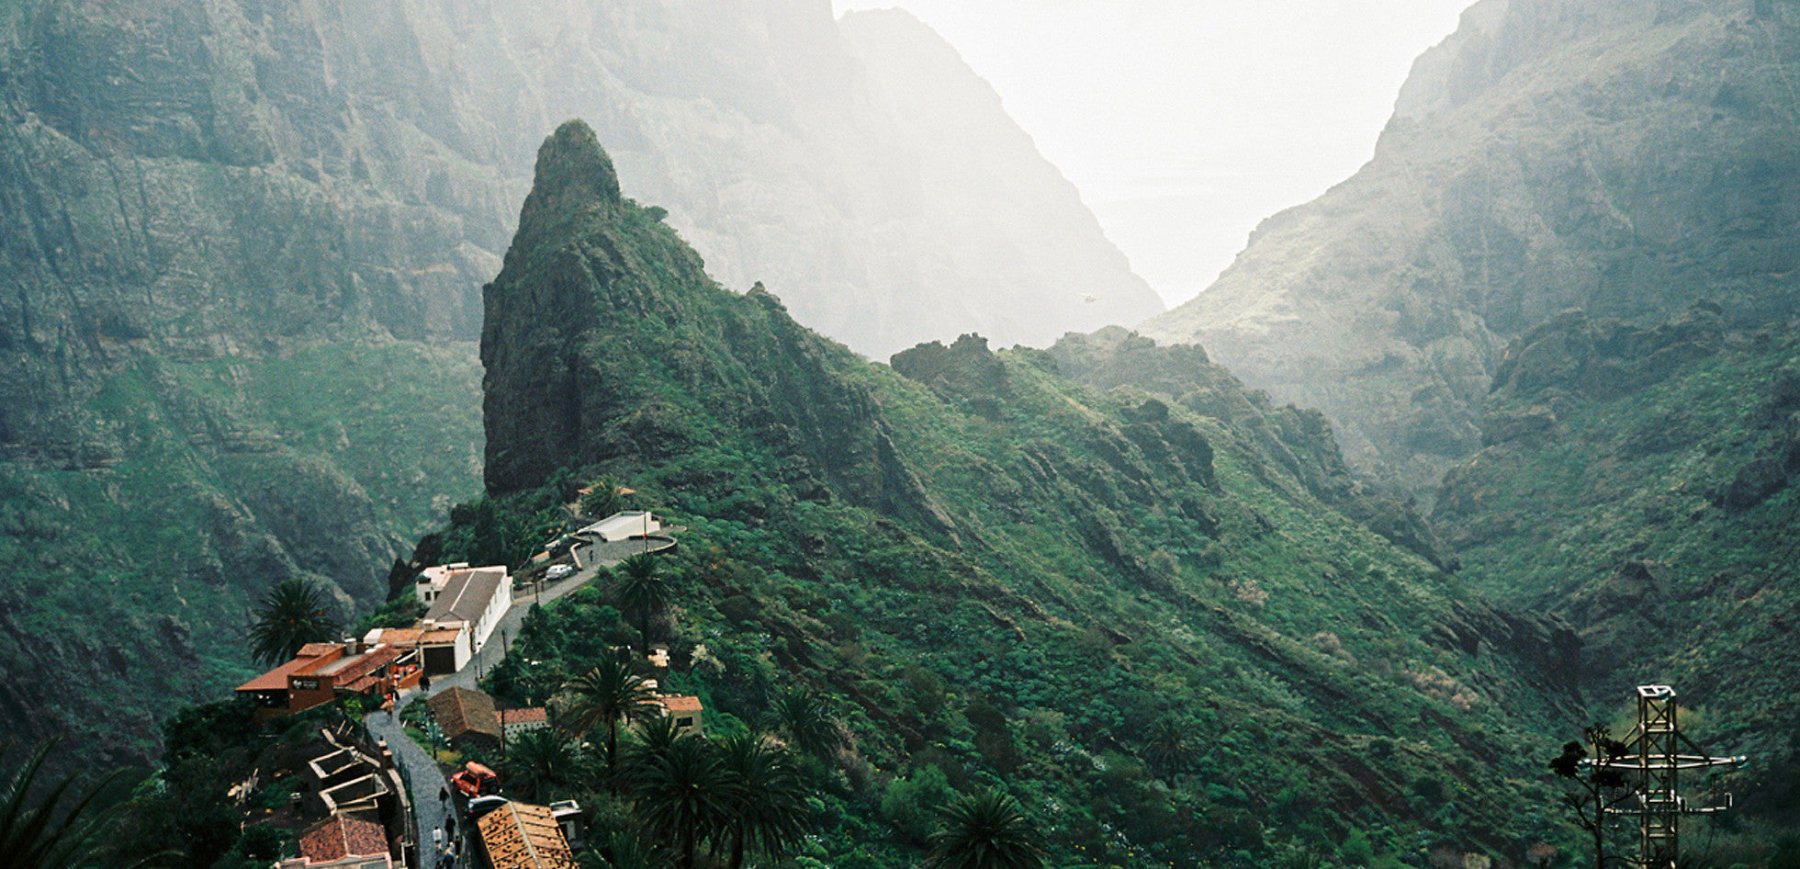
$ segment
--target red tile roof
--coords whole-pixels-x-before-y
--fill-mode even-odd
[[[704,710],[701,700],[697,696],[685,695],[671,695],[661,698],[663,706],[671,712],[700,712]]]
[[[260,675],[236,688],[237,692],[285,691],[288,687],[288,677],[318,663],[318,656],[298,657]]]
[[[578,865],[549,807],[510,802],[484,815],[476,824],[494,869],[573,869]]]
[[[309,829],[300,837],[299,848],[301,855],[314,862],[327,862],[353,856],[383,856],[389,853],[385,834],[380,824],[339,815],[334,816]]]
[[[295,655],[300,658],[310,658],[322,656],[340,648],[342,644],[331,642],[316,642],[303,645]]]
[[[401,647],[415,646],[424,632],[419,628],[390,628],[380,629],[376,634],[376,642]]]
[[[439,692],[428,699],[427,704],[447,739],[455,740],[470,734],[486,735],[497,740],[503,735],[492,697],[482,692],[462,688],[458,686]]]
[[[502,725],[537,723],[547,723],[547,710],[542,707],[533,707],[529,708],[516,708],[499,710]]]

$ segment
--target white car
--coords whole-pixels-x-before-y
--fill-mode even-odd
[[[566,564],[556,564],[549,567],[545,574],[545,578],[550,581],[555,581],[568,577],[574,572],[574,568],[570,565]]]

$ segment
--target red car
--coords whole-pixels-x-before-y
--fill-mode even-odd
[[[498,793],[500,789],[499,779],[493,770],[480,763],[469,761],[464,768],[451,776],[450,781],[457,791],[470,798]]]

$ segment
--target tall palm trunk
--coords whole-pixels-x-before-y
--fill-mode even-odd
[[[618,721],[616,717],[608,720],[607,761],[607,777],[609,790],[616,796],[619,791],[619,785],[617,771],[617,737]]]

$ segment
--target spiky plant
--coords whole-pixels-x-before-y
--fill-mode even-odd
[[[944,825],[930,837],[931,848],[925,864],[931,869],[1041,869],[1046,862],[1035,830],[1019,803],[997,788],[962,797],[944,811]]]

